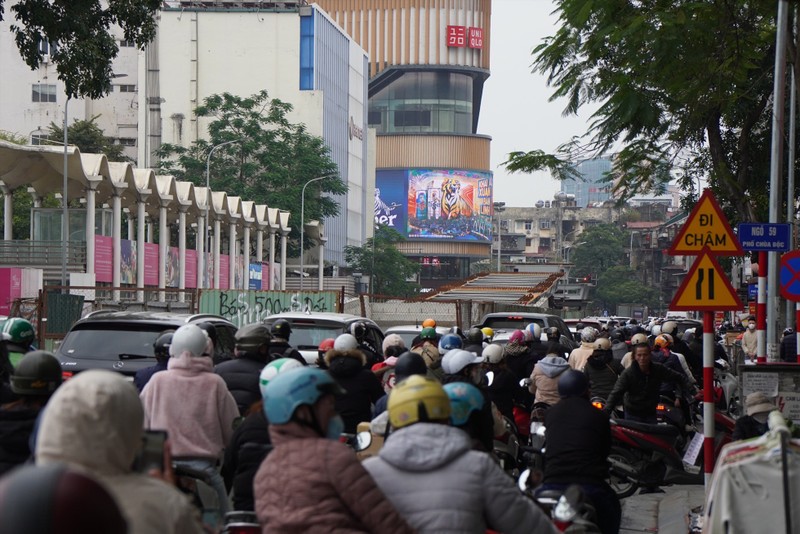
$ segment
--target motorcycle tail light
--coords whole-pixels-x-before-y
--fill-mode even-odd
[[[67,371],[62,371],[62,379],[65,381],[73,377],[75,373]]]
[[[562,521],[555,519],[553,521],[554,525],[558,531],[563,532],[567,531],[568,528],[572,525],[572,521]]]
[[[226,534],[260,534],[261,530],[260,525],[230,525],[225,530]]]
[[[592,402],[592,406],[593,406],[596,408],[601,410],[605,408],[604,407],[603,403],[599,401],[594,401],[596,402]]]
[[[666,406],[663,404],[658,404],[657,407],[657,411],[666,411]]]

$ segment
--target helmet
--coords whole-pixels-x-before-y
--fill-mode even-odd
[[[215,346],[216,346],[218,342],[218,338],[216,329],[214,325],[208,322],[199,322],[201,323],[196,323],[198,327],[205,331],[208,337]]]
[[[588,343],[593,343],[597,340],[598,333],[597,329],[589,326],[584,328],[580,331],[581,341]]]
[[[610,333],[610,339],[613,341],[622,342],[625,340],[625,336],[622,330],[618,329],[613,329]]]
[[[395,379],[398,382],[413,375],[426,375],[427,371],[427,366],[421,355],[407,351],[397,357],[397,360],[394,367]]]
[[[585,324],[581,322],[579,322],[575,324],[576,333],[584,329],[585,328]]]
[[[270,330],[270,334],[274,337],[280,338],[285,340],[289,339],[292,332],[291,324],[285,319],[278,319],[272,323]]]
[[[611,343],[610,339],[602,337],[601,337],[596,340],[595,345],[595,349],[598,350],[611,350]]]
[[[523,337],[523,341],[526,345],[534,341],[534,335],[530,330],[524,329],[526,330],[522,330]]]
[[[548,340],[559,340],[561,336],[559,331],[557,327],[550,327],[546,329],[546,334],[548,338]]]
[[[455,334],[463,339],[464,337],[462,329],[458,326],[454,326],[450,328],[449,333]]]
[[[352,335],[359,341],[363,339],[366,334],[367,328],[365,323],[361,321],[358,321],[351,324],[349,330]]]
[[[499,363],[503,360],[504,354],[504,350],[500,345],[494,344],[488,344],[483,350],[482,355],[488,363],[495,364]]]
[[[313,405],[324,394],[344,394],[345,390],[324,370],[304,366],[292,372],[280,373],[269,381],[263,391],[264,411],[268,421],[273,424],[285,424],[291,420],[296,409],[303,405]]]
[[[663,334],[656,337],[654,341],[654,346],[660,349],[669,347],[671,344],[671,340],[665,335]]]
[[[490,339],[494,336],[494,332],[492,328],[488,327],[484,327],[480,329],[483,333],[486,339]]]
[[[687,342],[691,341],[695,338],[696,332],[696,328],[689,328],[684,331],[683,336],[683,340]],[[786,335],[785,331],[784,330],[784,335]],[[790,330],[792,329],[787,329]]]
[[[470,365],[485,362],[485,357],[476,355],[475,353],[464,350],[451,350],[444,355],[441,362],[442,370],[447,374],[457,374]]]
[[[587,392],[590,384],[587,375],[583,372],[571,369],[568,369],[562,373],[558,380],[558,392],[561,398],[580,396]]]
[[[264,397],[267,384],[279,374],[292,369],[296,369],[304,367],[299,361],[292,358],[279,358],[267,364],[262,370],[259,377],[259,387],[262,398]]]
[[[248,353],[256,353],[263,347],[269,344],[271,337],[269,329],[263,324],[258,323],[243,326],[238,329],[235,335],[235,345],[237,350]]]
[[[157,338],[153,344],[154,354],[156,358],[161,360],[169,358],[169,349],[172,342],[174,331],[168,331],[163,333]]]
[[[35,339],[35,332],[32,324],[26,319],[19,317],[13,317],[6,320],[2,328],[2,333],[7,334],[8,341],[15,344],[26,347],[31,345]]]
[[[438,346],[438,351],[442,354],[454,349],[460,349],[463,347],[463,343],[460,337],[454,334],[445,334],[441,339]]]
[[[10,379],[13,392],[20,395],[39,395],[46,396],[51,394],[62,384],[62,372],[60,363],[51,352],[38,350],[26,354],[20,361],[15,372]]]
[[[656,336],[660,335],[662,331],[662,326],[657,324],[652,326],[651,331],[651,335]]]
[[[341,334],[335,339],[333,347],[335,350],[343,352],[353,350],[358,348],[358,341],[353,335],[349,334]]]
[[[435,420],[447,420],[451,413],[451,404],[446,392],[438,381],[417,375],[413,375],[395,385],[389,395],[387,403],[387,410],[390,422],[394,428],[399,429],[418,422],[425,422]]]
[[[786,336],[789,335],[794,334],[794,330],[791,328],[785,328],[782,333],[782,336]]]
[[[318,351],[323,353],[334,348],[335,341],[334,338],[327,338],[320,342],[320,343],[318,347]]]
[[[509,344],[515,343],[513,344],[521,345],[525,343],[525,338],[523,332],[520,330],[514,330],[511,334],[508,340]]]
[[[433,319],[432,318],[428,318],[423,321],[421,327],[425,328],[429,327],[434,328],[437,326],[437,322]]]
[[[395,346],[405,348],[405,343],[401,337],[397,334],[390,334],[385,337],[382,346],[382,350],[384,355],[390,347]]]
[[[468,330],[466,337],[467,341],[473,344],[480,344],[483,340],[483,334],[481,330],[477,327],[473,327]]]
[[[479,389],[473,385],[462,382],[454,382],[443,386],[446,393],[450,400],[451,410],[450,420],[452,425],[457,426],[461,426],[466,424],[471,414],[483,409],[484,399]]]
[[[526,330],[530,332],[536,340],[540,340],[541,338],[542,329],[541,326],[536,323],[531,323],[526,326]]]
[[[204,330],[195,324],[187,324],[178,328],[173,335],[172,342],[170,346],[170,356],[177,357],[187,351],[192,356],[199,357],[205,355],[208,341],[208,336]]]
[[[644,333],[640,333],[633,335],[630,341],[631,341],[631,346],[633,346],[644,343],[647,343],[647,337]]]
[[[434,327],[426,327],[421,330],[420,335],[420,339],[425,340],[434,340],[438,337],[436,331]]]
[[[111,532],[119,533],[129,532],[129,528],[114,498],[104,486],[86,474],[74,470],[61,463],[46,465],[27,465],[11,472],[0,481],[0,522],[3,532],[33,533],[38,532],[66,533]],[[92,503],[91,509],[86,509],[86,503]]]
[[[661,332],[664,333],[670,334],[674,334],[676,330],[678,325],[675,321],[667,321],[661,325]]]

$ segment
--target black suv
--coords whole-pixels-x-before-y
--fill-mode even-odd
[[[139,369],[155,365],[156,361],[153,352],[153,343],[163,331],[176,329],[185,324],[206,322],[214,325],[217,335],[217,344],[215,348],[215,360],[233,358],[235,325],[220,316],[208,314],[187,314],[164,312],[126,312],[101,310],[90,314],[74,324],[54,354],[61,363],[64,378],[68,378],[79,372],[90,369],[103,369],[114,370],[132,378]]]

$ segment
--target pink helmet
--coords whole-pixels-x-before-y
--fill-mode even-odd
[[[525,344],[525,338],[524,334],[522,330],[516,330],[510,335],[508,343],[514,343],[520,345]]]

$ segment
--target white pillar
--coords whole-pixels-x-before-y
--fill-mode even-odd
[[[145,220],[146,216],[145,211],[145,199],[140,199],[137,204],[137,288],[144,289],[145,260]],[[144,291],[138,291],[138,300],[144,303]]]
[[[179,249],[179,288],[180,290],[178,298],[179,302],[185,302],[185,292],[183,291],[186,287],[186,215],[187,207],[181,205],[179,213],[179,228],[178,233],[179,237],[179,241],[178,245]]]
[[[230,222],[229,225],[229,289],[235,289],[236,258],[237,240],[236,222]]]
[[[162,202],[159,209],[159,259],[158,263],[159,267],[159,274],[158,278],[159,289],[163,290],[166,286],[166,271],[167,249],[168,241],[167,218],[167,210],[166,205]],[[164,303],[166,295],[165,291],[159,291],[159,301]]]
[[[148,218],[146,218],[146,242],[149,243],[153,243],[153,225],[152,221]]]
[[[86,238],[86,273],[91,274],[95,273],[95,242],[94,238],[95,234],[95,200],[96,192],[91,185],[85,190],[86,198],[86,228],[85,232]]]
[[[269,230],[269,286],[270,290],[277,289],[277,288],[273,287],[275,269],[276,241],[276,229],[271,227]]]
[[[324,288],[324,248],[328,238],[321,237],[319,241],[319,248],[318,279],[318,290],[323,292]]]
[[[121,283],[121,219],[122,215],[121,198],[117,193],[112,196],[112,215],[113,221],[112,228],[113,248],[112,253],[113,257],[112,262],[112,286],[116,288],[120,287]],[[113,290],[113,300],[117,302],[121,299],[119,290]]]
[[[131,241],[135,240],[135,226],[134,221],[135,217],[128,210],[127,217],[127,239]]]
[[[249,224],[245,224],[243,231],[242,249],[243,255],[243,290],[249,290],[249,275],[250,253],[250,248],[251,230]]]
[[[281,230],[281,290],[286,290],[286,263],[287,251],[288,231]]]
[[[215,218],[214,223],[213,252],[213,257],[214,272],[213,274],[214,280],[213,289],[220,289],[220,259],[221,237],[221,221],[217,218]]]
[[[256,262],[260,264],[263,262],[263,229],[259,226],[256,231]]]
[[[4,241],[10,241],[13,239],[13,213],[12,192],[4,187],[3,189],[4,197]]]

